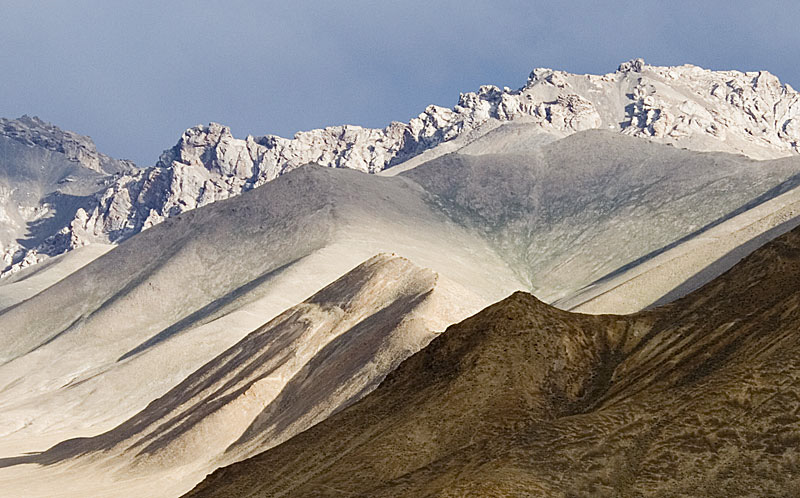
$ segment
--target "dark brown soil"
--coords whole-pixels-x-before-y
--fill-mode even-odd
[[[592,316],[567,313],[545,305],[529,294],[517,293],[453,327],[399,367],[376,391],[356,404],[270,451],[213,473],[187,496],[199,497],[278,496],[460,497],[465,496],[800,496],[800,231],[795,230],[767,244],[722,276],[683,299],[657,309],[628,316]]]

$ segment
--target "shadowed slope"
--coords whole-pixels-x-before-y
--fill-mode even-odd
[[[116,426],[179,383],[185,377],[285,309],[301,301],[376,253],[397,252],[455,282],[484,282],[478,294],[466,290],[472,312],[520,287],[513,275],[482,239],[432,209],[422,188],[404,178],[382,178],[349,170],[309,166],[295,171],[238,197],[194,210],[156,226],[136,236],[42,292],[0,313],[0,378],[0,454],[11,456],[17,451],[4,449],[11,438],[30,444],[24,451],[42,450],[64,439],[95,435]],[[110,407],[107,399],[120,399]]]
[[[427,344],[438,330],[466,315],[465,310],[474,307],[462,291],[443,281],[431,270],[419,268],[409,261],[396,255],[380,254],[363,263],[304,302],[289,309],[255,331],[186,378],[181,383],[115,429],[96,437],[68,440],[42,453],[0,460],[0,468],[35,463],[49,467],[35,467],[46,480],[29,488],[29,496],[47,496],[56,488],[64,495],[101,494],[106,482],[117,482],[116,496],[139,496],[136,480],[145,476],[153,482],[160,482],[158,497],[183,493],[215,467],[237,461],[278,444],[368,394],[398,363]],[[26,483],[0,471],[0,494]],[[106,476],[97,485],[93,480],[97,474]]]
[[[761,496],[791,496],[800,490],[800,335],[796,333],[800,322],[800,231],[795,230],[759,249],[721,277],[679,301],[658,309],[629,316],[588,316],[558,311],[521,292],[456,325],[402,365],[373,393],[355,405],[276,448],[244,462],[214,472],[188,496],[586,496],[733,496],[751,492]]]
[[[24,116],[15,120],[0,118],[0,274],[31,264],[48,255],[53,255],[74,248],[68,236],[58,231],[73,219],[79,208],[88,208],[93,203],[93,195],[107,186],[120,172],[136,171],[135,166],[128,161],[120,161],[98,153],[91,139],[56,127],[35,117]]]
[[[635,264],[670,245],[703,232],[727,219],[800,185],[800,158],[790,158],[761,162],[730,154],[693,152],[599,130],[589,130],[522,153],[474,155],[455,153],[433,160],[401,175],[412,179],[435,195],[443,210],[460,223],[477,228],[489,239],[508,262],[530,286],[530,290],[546,303],[561,299],[629,264]]]

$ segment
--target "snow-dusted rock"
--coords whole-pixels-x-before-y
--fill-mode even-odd
[[[16,120],[0,119],[0,273],[8,274],[74,247],[70,240],[77,237],[70,230],[71,219],[78,208],[92,209],[95,205],[94,194],[111,185],[116,175],[137,170],[132,162],[113,159],[98,152],[90,138],[60,129],[35,117],[24,116]]]
[[[712,71],[689,65],[673,67],[650,66],[640,58],[621,64],[617,71],[604,75],[579,75],[543,68],[533,69],[524,87],[514,90],[487,85],[474,92],[462,94],[453,109],[432,105],[407,123],[394,122],[380,130],[344,125],[298,133],[291,139],[270,135],[240,139],[233,137],[229,129],[217,123],[187,129],[174,147],[164,152],[154,167],[121,175],[53,236],[44,249],[36,247],[30,250],[48,254],[61,252],[95,241],[116,243],[169,217],[247,191],[309,162],[336,168],[349,168],[371,173],[382,171],[459,137],[477,138],[498,123],[517,120],[559,138],[583,130],[600,128],[696,150],[713,150],[744,154],[758,160],[800,154],[800,94],[767,72]],[[61,147],[77,157],[92,156],[71,145]],[[41,131],[31,143],[49,143]],[[26,254],[16,254],[15,262],[25,261]]]

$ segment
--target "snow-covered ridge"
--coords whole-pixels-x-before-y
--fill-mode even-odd
[[[233,137],[228,127],[213,123],[188,129],[175,146],[162,154],[156,166],[121,176],[98,196],[93,209],[79,209],[74,219],[48,244],[48,254],[62,252],[94,241],[118,242],[166,218],[247,191],[293,169],[311,162],[330,167],[349,168],[374,173],[395,166],[441,144],[460,137],[477,138],[487,126],[513,120],[526,123],[558,138],[586,129],[601,128],[697,150],[717,150],[744,154],[757,159],[776,158],[800,153],[800,95],[768,72],[711,71],[690,65],[674,67],[651,66],[638,59],[621,64],[617,71],[604,75],[578,75],[542,68],[534,69],[523,87],[517,90],[487,85],[474,92],[462,94],[452,109],[432,105],[408,123],[394,122],[380,130],[344,125],[298,133],[291,139],[270,135],[240,139]]]

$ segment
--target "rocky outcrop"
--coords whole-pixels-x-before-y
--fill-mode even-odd
[[[640,59],[637,64],[620,66],[634,83],[627,118],[622,127],[622,131],[631,135],[657,138],[667,142],[677,142],[697,136],[730,142],[744,154],[761,158],[770,156],[769,151],[779,156],[800,152],[800,95],[788,85],[782,85],[776,76],[764,71],[743,73],[736,71],[713,72],[692,66],[683,66],[678,68],[646,66]],[[682,91],[693,98],[677,98],[676,91]]]
[[[558,138],[583,130],[601,128],[697,150],[716,150],[739,153],[758,159],[775,158],[800,153],[800,94],[767,72],[712,71],[689,65],[674,67],[650,66],[639,58],[620,65],[618,71],[604,75],[579,75],[543,68],[533,70],[525,86],[516,90],[488,85],[460,96],[457,105],[450,109],[432,105],[408,123],[395,122],[380,130],[344,125],[298,133],[291,139],[270,135],[240,139],[233,137],[229,128],[213,123],[188,129],[174,147],[164,152],[154,167],[121,176],[96,196],[93,204],[78,211],[46,248],[47,254],[62,252],[94,241],[117,242],[181,212],[242,193],[304,164],[315,163],[328,167],[347,168],[373,173],[388,169],[456,137],[479,136],[492,125],[513,120],[526,123]],[[30,259],[29,255],[21,254],[17,260]]]
[[[78,206],[90,209],[95,205],[94,194],[105,190],[120,175],[133,173],[138,170],[132,162],[113,159],[98,152],[91,139],[59,128],[36,117],[23,116],[16,120],[0,119],[0,272],[6,274],[39,261],[51,255],[62,253],[72,247],[70,240],[74,235],[69,226]]]

